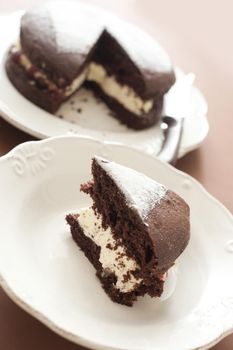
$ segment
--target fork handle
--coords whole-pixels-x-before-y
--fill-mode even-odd
[[[173,165],[175,165],[176,161],[177,161],[180,144],[183,131],[184,118],[178,119],[177,120],[171,117],[167,116],[163,118],[163,121],[167,124],[167,128],[165,132],[163,145],[157,156],[160,160],[164,161]]]

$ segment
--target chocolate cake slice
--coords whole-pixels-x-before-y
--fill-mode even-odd
[[[189,208],[185,201],[176,194],[162,185],[142,174],[126,167],[99,157],[94,157],[92,165],[93,180],[81,186],[81,190],[91,196],[94,203],[92,207],[81,209],[77,214],[69,214],[66,219],[71,228],[73,238],[94,266],[104,289],[113,301],[125,305],[132,306],[137,297],[149,294],[152,298],[161,296],[167,271],[186,247],[190,238]]]
[[[52,2],[26,12],[21,18],[20,39],[18,43],[11,48],[6,63],[6,70],[9,78],[16,88],[28,99],[49,112],[54,113],[64,101],[84,85],[93,90],[109,107],[117,119],[134,129],[142,129],[151,126],[160,118],[164,95],[175,81],[175,76],[171,62],[167,54],[155,40],[139,29],[121,20],[113,15],[76,2]]]

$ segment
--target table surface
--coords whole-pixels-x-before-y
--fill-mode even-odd
[[[164,1],[152,0],[89,0],[90,3],[110,9],[145,29],[160,40],[169,52],[174,62],[188,72],[193,71],[196,76],[196,83],[206,96],[209,106],[209,114],[210,132],[206,140],[199,149],[190,153],[178,162],[177,167],[190,174],[202,183],[208,191],[220,200],[229,210],[233,213],[233,183],[231,177],[233,173],[233,161],[232,157],[233,145],[232,131],[233,127],[233,105],[232,101],[233,81],[233,54],[232,37],[233,25],[232,18],[233,4],[231,0],[190,0]],[[60,350],[80,350],[85,348],[73,344],[59,337],[18,307],[0,289],[0,340],[1,348],[7,350],[55,349]],[[20,143],[34,138],[27,135],[11,126],[0,118],[0,154],[1,156]],[[0,2],[0,13],[28,7],[44,1],[38,0],[13,0]],[[216,350],[233,350],[233,335],[230,335],[211,349]]]

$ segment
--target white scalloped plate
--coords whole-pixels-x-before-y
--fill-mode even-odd
[[[158,160],[138,150],[119,145],[103,144],[97,141],[73,136],[65,136],[22,144],[0,159],[0,282],[7,294],[20,306],[60,335],[68,339],[94,349],[135,350],[172,350],[207,349],[226,335],[233,331],[233,219],[230,213],[195,180],[189,176]],[[107,297],[95,276],[94,270],[72,240],[64,218],[66,214],[89,203],[87,196],[79,192],[79,185],[89,179],[91,159],[95,154],[103,156],[141,171],[176,191],[189,203],[191,210],[191,242],[179,260],[179,271],[175,290],[170,298],[164,301],[147,297],[140,299],[131,309],[114,303]]]
[[[0,113],[7,121],[22,130],[30,134],[39,138],[43,138],[67,134],[75,134],[81,136],[88,136],[103,142],[108,141],[120,143],[134,147],[150,154],[156,154],[160,149],[163,139],[163,135],[161,129],[158,125],[147,130],[136,132],[126,127],[110,116],[110,112],[106,106],[100,101],[95,98],[90,91],[82,89],[77,93],[68,101],[62,105],[56,116],[52,115],[33,104],[25,98],[16,90],[7,77],[5,70],[4,64],[7,52],[11,44],[17,40],[19,29],[19,23],[22,12],[18,12],[7,16],[1,16],[0,25],[1,32],[6,34],[1,38],[0,47]],[[207,112],[207,104],[201,92],[193,85],[191,95],[191,114],[185,121],[183,136],[180,149],[179,157],[196,148],[202,143],[206,136],[209,128],[206,116]],[[185,75],[178,68],[176,71],[177,79],[182,79]],[[83,111],[79,114],[80,109]],[[85,6],[81,4],[78,6]]]

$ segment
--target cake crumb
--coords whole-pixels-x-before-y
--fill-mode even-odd
[[[130,273],[128,270],[127,272],[124,276],[123,274],[123,282],[126,283],[130,280]]]
[[[107,248],[111,250],[113,250],[113,246],[109,243],[106,245],[106,249]],[[117,259],[116,258],[116,260],[117,260]]]
[[[119,263],[119,267],[123,268],[127,267],[126,266],[123,261],[120,261]]]

